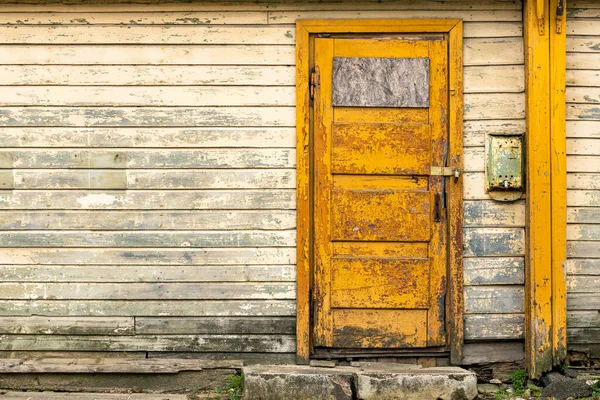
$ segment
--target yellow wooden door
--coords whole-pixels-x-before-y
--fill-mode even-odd
[[[446,263],[446,227],[444,177],[431,174],[445,164],[447,140],[447,42],[441,39],[417,40],[318,38],[315,43],[314,140],[314,231],[313,342],[315,347],[365,349],[419,348],[446,345],[445,315],[447,278]]]

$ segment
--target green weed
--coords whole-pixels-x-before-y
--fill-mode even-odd
[[[219,388],[215,389],[216,394],[224,396],[229,400],[241,400],[244,394],[243,385],[243,377],[240,375],[229,375],[227,378],[227,383],[223,388]]]
[[[593,398],[600,398],[600,379],[596,380],[596,381],[592,387],[592,394]]]
[[[527,375],[525,370],[521,369],[518,369],[511,373],[511,379],[514,390],[514,392],[518,397],[524,394],[526,389],[526,385]]]

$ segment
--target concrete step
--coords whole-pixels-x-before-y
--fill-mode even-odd
[[[477,379],[475,373],[456,367],[423,368],[408,365],[387,363],[360,363],[356,366],[328,368],[304,366],[245,366],[243,370],[246,400],[315,400],[354,400],[473,400],[477,395]]]

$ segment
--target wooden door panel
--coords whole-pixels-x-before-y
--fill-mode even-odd
[[[332,285],[331,306],[335,308],[383,308],[428,309],[429,259],[375,258],[351,257],[333,257],[332,262]]]
[[[357,190],[335,189],[332,192],[331,223],[331,240],[339,241],[429,241],[431,237],[431,225],[430,194],[426,192],[409,192],[397,190],[390,190],[383,187],[377,190]]]
[[[333,110],[333,123],[370,123],[377,124],[381,123],[394,124],[411,124],[418,125],[429,124],[429,111],[425,108],[409,108],[401,109],[393,108],[335,107]]]
[[[366,349],[379,348],[404,348],[423,347],[427,345],[427,310],[404,310],[400,312],[396,310],[361,310],[333,310],[333,346],[340,348],[362,348]]]
[[[368,123],[334,123],[332,130],[332,173],[361,174],[405,174],[423,175],[428,174],[431,162],[430,125]]]
[[[394,243],[384,242],[332,242],[332,255],[337,256],[358,257],[362,256],[369,257],[377,257],[424,258],[428,258],[429,252],[427,243],[411,242],[398,242]]]
[[[431,166],[444,166],[447,141],[447,49],[445,40],[414,40],[344,39],[316,38],[315,43],[315,64],[318,75],[314,104],[314,240],[315,283],[314,290],[315,312],[313,338],[315,347],[364,348],[406,348],[444,345],[446,338],[444,317],[446,285],[446,218],[444,212],[435,212],[435,199],[443,199],[443,178],[431,175]],[[332,102],[334,57],[372,57],[378,60],[346,60],[336,63],[353,72],[336,76],[335,85],[346,85],[337,92],[337,106]],[[380,85],[377,93],[390,89],[381,100],[368,91],[369,84]],[[345,75],[361,81],[359,90],[349,87],[353,83],[344,81]],[[405,70],[410,64],[421,69],[412,75]],[[411,84],[410,79],[424,79],[413,87],[400,87]],[[381,65],[386,71],[371,71]],[[403,60],[384,60],[384,58],[399,58]],[[407,80],[402,74],[414,76]]]

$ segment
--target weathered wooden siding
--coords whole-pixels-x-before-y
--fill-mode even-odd
[[[222,2],[127,4],[5,4],[0,6],[0,124],[2,128],[0,163],[0,350],[121,351],[231,353],[275,352],[290,357],[294,351],[295,275],[295,171],[294,22],[300,18],[462,18],[465,22],[465,281],[467,341],[523,338],[523,301],[524,203],[496,204],[483,192],[483,146],[486,132],[524,133],[524,73],[521,1],[398,1],[324,2]]]
[[[588,352],[596,357],[600,357],[600,244],[600,3],[593,1],[573,1],[569,6],[567,32],[567,173],[568,196],[567,261],[568,308],[567,319],[568,349],[581,350]]]

